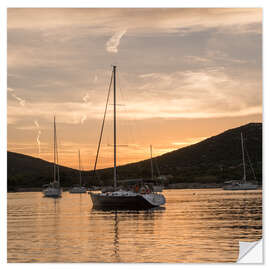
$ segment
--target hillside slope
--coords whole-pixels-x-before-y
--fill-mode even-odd
[[[53,177],[53,164],[44,160],[21,154],[11,152],[7,152],[7,160],[8,186],[8,190],[12,190],[19,187],[21,188],[28,187],[41,187],[45,184],[48,184]],[[79,176],[78,171],[67,167],[60,166],[60,177],[62,186],[69,186],[73,184],[78,183]]]
[[[154,159],[154,163],[158,165],[161,174],[170,175],[172,176],[170,183],[196,183],[200,184],[211,183],[222,183],[226,180],[234,178],[238,179],[242,178],[242,167],[241,144],[240,132],[243,132],[245,139],[245,145],[258,180],[260,183],[262,175],[262,123],[251,123],[240,127],[228,130],[216,136],[214,136],[196,144],[167,153]],[[53,175],[53,167],[51,163],[40,159],[16,153],[8,152],[8,186],[9,190],[19,187],[40,187],[49,182]],[[146,178],[150,177],[150,160],[145,160],[140,162],[119,166],[118,171],[119,178],[138,178],[142,177]],[[78,171],[73,169],[60,166],[61,182],[62,186],[69,186],[78,182]],[[98,170],[97,175],[102,179],[101,183],[107,185],[112,183],[113,168]],[[92,177],[92,172],[83,172],[83,178],[86,185],[95,185],[100,184],[100,181]],[[248,177],[251,177],[251,169],[247,170]]]
[[[155,158],[153,163],[157,163],[161,174],[168,174],[173,176],[172,182],[188,182],[211,183],[209,182],[219,183],[231,178],[240,179],[243,177],[241,142],[241,132],[243,132],[245,146],[256,174],[259,181],[261,181],[262,169],[262,123],[251,123],[240,127],[228,130],[216,136],[214,136],[203,141],[165,154]],[[118,174],[122,177],[150,177],[150,160],[145,160],[140,162],[130,164],[118,167]],[[107,179],[111,178],[113,173],[111,168],[99,171],[102,179]],[[250,168],[247,171],[248,177],[252,176]]]

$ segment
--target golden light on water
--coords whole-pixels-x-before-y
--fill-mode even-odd
[[[166,208],[144,211],[102,211],[92,209],[92,204],[88,194],[71,194],[64,192],[61,200],[54,200],[50,198],[43,198],[40,192],[8,193],[8,262],[165,262],[199,263],[206,262],[235,262],[238,256],[238,241],[258,241],[262,235],[262,195],[261,190],[251,191],[226,191],[219,189],[185,189],[181,190],[164,190],[167,201]]]

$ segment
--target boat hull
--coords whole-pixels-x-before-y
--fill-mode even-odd
[[[225,190],[255,190],[257,189],[257,185],[240,185],[238,186],[228,186],[222,188]]]
[[[44,197],[48,197],[57,198],[61,197],[62,191],[61,189],[55,188],[49,188],[43,191]]]
[[[164,199],[164,203],[158,204],[154,204],[152,203],[141,195],[131,196],[106,196],[102,195],[99,193],[94,193],[90,192],[90,194],[94,208],[109,209],[128,209],[132,210],[149,209],[151,208],[161,206],[159,205],[166,203]]]
[[[73,188],[69,190],[69,193],[74,194],[79,194],[86,193],[86,188],[82,187],[83,188]]]

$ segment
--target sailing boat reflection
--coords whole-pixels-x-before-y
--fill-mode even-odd
[[[166,207],[158,207],[158,208],[146,210],[121,210],[117,209],[111,210],[100,210],[93,208],[91,209],[89,217],[90,222],[89,227],[91,228],[95,228],[89,239],[90,249],[92,248],[92,252],[100,254],[108,253],[110,258],[115,262],[134,261],[134,254],[140,254],[140,250],[144,250],[143,242],[140,236],[143,235],[147,239],[151,239],[158,229],[157,227],[164,211]],[[130,239],[127,246],[127,239]],[[102,237],[98,232],[102,233]],[[105,251],[103,247],[107,247]]]
[[[114,254],[117,261],[120,262],[119,247],[119,237],[118,224],[119,222],[118,217],[117,210],[115,210],[114,217],[114,240],[113,244],[114,248]]]

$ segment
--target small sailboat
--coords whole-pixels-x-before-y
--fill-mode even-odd
[[[79,174],[80,184],[77,186],[73,186],[70,190],[69,192],[72,193],[86,193],[86,188],[82,186],[82,177],[81,172],[80,157],[80,149],[78,152],[79,168]]]
[[[110,85],[111,86],[113,80],[114,91],[113,93],[114,121],[114,170],[113,183],[114,183],[112,191],[101,192],[97,193],[93,192],[88,193],[90,194],[93,205],[94,208],[98,208],[127,209],[147,209],[164,205],[166,201],[164,195],[160,193],[154,192],[153,188],[149,185],[143,182],[138,182],[124,189],[117,186],[117,171],[116,156],[117,152],[116,135],[117,130],[116,127],[116,66],[113,66],[112,75]],[[105,110],[99,142],[94,170],[95,172],[97,159],[99,151],[102,134],[106,112],[110,91],[110,86],[109,89]]]
[[[243,172],[243,178],[241,181],[237,180],[233,180],[227,181],[223,184],[225,184],[223,188],[225,190],[253,190],[257,189],[257,185],[247,181],[246,173],[245,154],[244,148],[243,135],[241,131],[241,142],[242,154]],[[252,165],[251,168],[255,179],[255,174],[253,170]]]
[[[61,197],[62,190],[60,184],[60,178],[58,162],[58,158],[57,141],[56,128],[55,115],[54,117],[54,163],[53,167],[54,173],[54,178],[52,182],[43,190],[43,193],[45,197],[52,197],[56,198]]]

